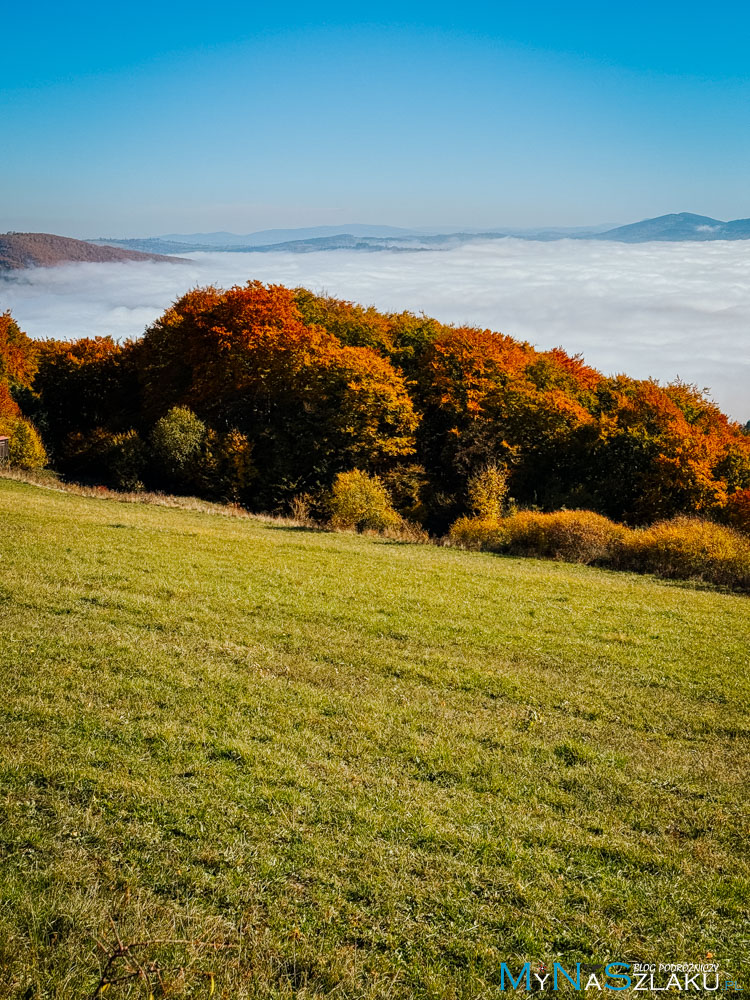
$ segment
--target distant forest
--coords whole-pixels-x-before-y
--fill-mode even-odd
[[[359,469],[381,480],[399,514],[437,534],[471,509],[468,486],[479,469],[501,468],[515,505],[536,510],[588,509],[635,526],[686,513],[723,521],[733,509],[747,509],[750,487],[750,436],[691,385],[605,376],[560,348],[544,351],[490,330],[452,326],[409,312],[389,314],[300,289],[252,282],[232,289],[199,288],[186,293],[138,339],[119,345],[107,336],[70,341],[32,341],[7,313],[0,317],[0,433],[11,437],[11,458],[19,465],[51,464],[63,477],[125,489],[162,490],[236,502],[254,511],[285,512],[302,496],[312,508],[323,505],[337,474]]]

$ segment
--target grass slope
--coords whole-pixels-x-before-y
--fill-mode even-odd
[[[501,961],[701,960],[710,950],[734,978],[747,979],[748,899],[748,602],[745,598],[577,566],[480,555],[85,498],[0,480],[0,872],[0,995],[5,998],[92,997],[116,937],[134,948],[110,964],[108,977],[133,976],[108,988],[106,997],[242,997],[476,998],[496,995]]]

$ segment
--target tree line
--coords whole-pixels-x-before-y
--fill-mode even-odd
[[[560,348],[546,351],[493,331],[447,324],[410,312],[388,313],[311,292],[253,281],[229,289],[197,288],[180,297],[140,338],[119,345],[107,336],[66,341],[31,341],[7,313],[0,318],[0,434],[10,428],[17,461],[39,464],[45,451],[52,466],[66,477],[127,489],[148,488],[234,501],[254,510],[285,512],[303,495],[312,509],[324,505],[338,474],[359,470],[379,479],[400,515],[438,533],[472,510],[471,490],[480,469],[501,469],[515,506],[543,511],[582,507],[635,526],[686,513],[723,521],[747,506],[750,492],[750,436],[692,385],[605,376]]]

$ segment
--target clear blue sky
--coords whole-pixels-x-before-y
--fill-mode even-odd
[[[629,221],[671,211],[693,211],[722,218],[750,217],[750,6],[745,2],[595,2],[397,3],[288,3],[273,10],[268,3],[46,2],[7,5],[3,16],[0,229],[41,230],[77,236],[130,235],[362,222],[409,226],[571,225]]]

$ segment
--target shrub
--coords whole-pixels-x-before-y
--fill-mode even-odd
[[[461,517],[450,527],[449,539],[452,544],[471,550],[490,551],[503,551],[505,536],[500,523],[496,518],[487,519],[480,517]]]
[[[684,516],[659,522],[647,528],[632,530],[589,511],[561,511],[550,513],[523,511],[500,520],[478,518],[460,518],[451,528],[448,541],[463,548],[556,559],[570,562],[591,563],[678,579],[697,579],[738,590],[750,591],[750,539],[737,530],[708,521]]]
[[[630,532],[619,548],[616,559],[617,567],[656,574],[668,578],[695,579],[750,592],[750,539],[731,528],[700,519],[683,516],[657,523],[649,527]]]
[[[504,520],[502,524],[505,550],[513,554],[537,556],[587,564],[605,562],[612,556],[627,533],[628,529],[611,521],[607,518],[590,511],[559,511],[552,513],[541,513],[522,511]]]
[[[489,463],[469,477],[468,486],[468,494],[471,507],[478,517],[487,520],[492,519],[497,520],[502,516],[504,502],[508,489],[506,471],[494,463]]]
[[[184,483],[191,479],[200,456],[206,439],[206,425],[187,407],[174,407],[155,424],[151,436],[151,443],[157,463],[169,478]]]
[[[338,474],[334,482],[329,503],[331,526],[335,528],[355,528],[360,531],[365,530],[383,531],[388,528],[395,528],[402,520],[393,508],[390,496],[386,488],[378,477],[369,475],[357,468],[349,472]]]
[[[10,417],[0,421],[0,434],[9,436],[9,465],[28,470],[44,467],[47,461],[47,456],[41,440],[34,426],[28,421],[19,417]]]
[[[551,513],[522,511],[498,521],[493,518],[461,518],[451,527],[450,541],[466,548],[556,559],[572,562],[590,563],[607,561],[627,532],[626,528],[590,511],[562,511]]]
[[[310,493],[304,492],[293,496],[289,504],[291,518],[300,524],[308,526],[314,524],[314,518],[312,517],[311,508],[313,499]]]

